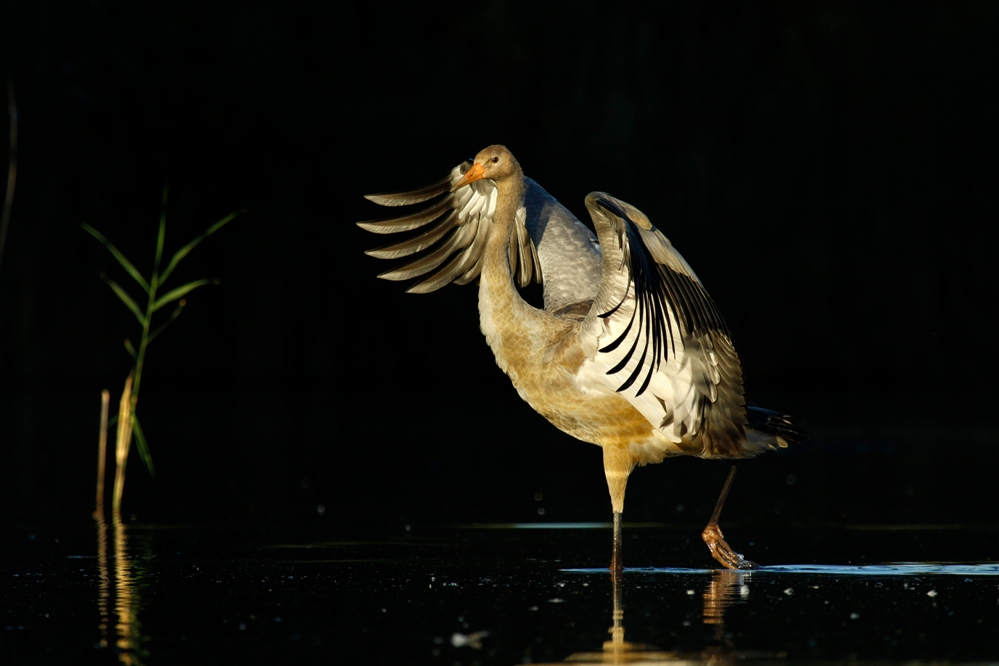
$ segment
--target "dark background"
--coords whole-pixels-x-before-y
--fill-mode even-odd
[[[99,276],[130,282],[110,254],[78,225],[91,223],[148,274],[164,186],[168,186],[168,254],[233,209],[248,211],[190,254],[170,282],[212,277],[222,282],[191,293],[184,315],[149,348],[139,409],[158,471],[155,479],[132,457],[124,510],[140,521],[327,521],[331,526],[455,521],[606,520],[610,515],[598,449],[563,436],[518,399],[478,332],[475,287],[453,287],[422,297],[374,277],[391,265],[362,255],[383,242],[353,224],[384,213],[361,195],[426,185],[489,143],[506,143],[532,177],[583,218],[586,192],[604,190],[640,207],[685,255],[726,315],[744,363],[750,400],[800,416],[812,434],[808,444],[743,465],[727,516],[732,521],[964,524],[992,520],[996,463],[996,264],[999,7],[993,2],[921,3],[816,2],[639,4],[598,2],[531,3],[174,2],[151,6],[99,1],[6,3],[0,15],[0,47],[19,105],[18,181],[0,281],[0,517],[17,521],[83,520],[92,510],[100,389],[118,394],[131,363],[121,341],[138,336],[138,325]],[[681,458],[635,474],[629,489],[628,520],[704,522],[727,469],[724,464]]]

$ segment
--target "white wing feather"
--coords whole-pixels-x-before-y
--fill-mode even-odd
[[[385,280],[406,280],[430,274],[407,291],[421,293],[437,290],[450,282],[466,285],[480,274],[482,250],[494,219],[497,200],[495,183],[487,179],[476,181],[451,193],[451,189],[471,165],[466,162],[454,168],[446,178],[418,190],[400,193],[368,195],[368,199],[381,205],[395,207],[422,203],[441,196],[435,203],[417,212],[387,219],[357,223],[364,229],[381,234],[412,232],[405,240],[367,251],[371,257],[397,259],[418,255],[400,266],[378,275]],[[600,253],[593,233],[546,191],[531,179],[524,178],[524,199],[518,212],[511,247],[511,270],[518,285],[524,287],[533,280],[544,283],[545,309],[552,311],[594,298],[600,282]]]
[[[744,450],[746,421],[741,366],[727,328],[712,300],[684,259],[641,211],[604,193],[591,193],[586,200],[601,245],[603,277],[596,299],[580,330],[580,337],[593,345],[592,358],[579,369],[587,381],[625,397],[669,440],[685,452],[708,457],[742,456],[753,452]]]
[[[451,283],[466,284],[479,276],[483,250],[495,216],[497,197],[496,185],[491,180],[481,179],[450,192],[470,166],[468,161],[452,169],[448,177],[422,189],[406,193],[367,195],[368,200],[387,206],[411,205],[444,195],[439,201],[416,213],[382,220],[359,222],[358,226],[375,233],[385,234],[419,230],[416,234],[400,242],[367,251],[369,255],[379,258],[399,258],[424,253],[397,268],[382,273],[378,277],[390,280],[405,280],[430,274],[406,290],[412,293],[428,293]],[[511,267],[521,286],[526,286],[533,279],[540,280],[540,268],[535,249],[524,227],[524,214],[518,216],[517,241],[511,249]]]

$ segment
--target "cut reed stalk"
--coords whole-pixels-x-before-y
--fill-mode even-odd
[[[101,408],[98,461],[97,477],[96,498],[94,517],[103,517],[104,511],[104,500],[105,478],[107,451],[107,433],[110,395],[108,390],[104,389],[101,393]]]
[[[112,511],[113,519],[121,521],[121,501],[123,493],[128,455],[131,443],[133,427],[132,426],[134,401],[132,395],[132,389],[134,374],[134,370],[126,380],[120,402],[119,409],[116,445],[116,465]]]

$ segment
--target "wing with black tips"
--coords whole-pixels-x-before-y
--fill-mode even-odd
[[[639,209],[599,191],[585,198],[599,239],[603,261],[601,287],[580,332],[589,338],[597,348],[585,371],[592,379],[602,375],[607,386],[626,398],[686,452],[707,457],[737,457],[758,452],[746,449],[746,413],[741,365],[728,328],[710,296],[692,269],[666,238]]]

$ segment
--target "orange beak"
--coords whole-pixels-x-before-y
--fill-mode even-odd
[[[483,178],[485,173],[485,167],[476,161],[468,170],[459,181],[452,186],[451,193],[462,187]]]

